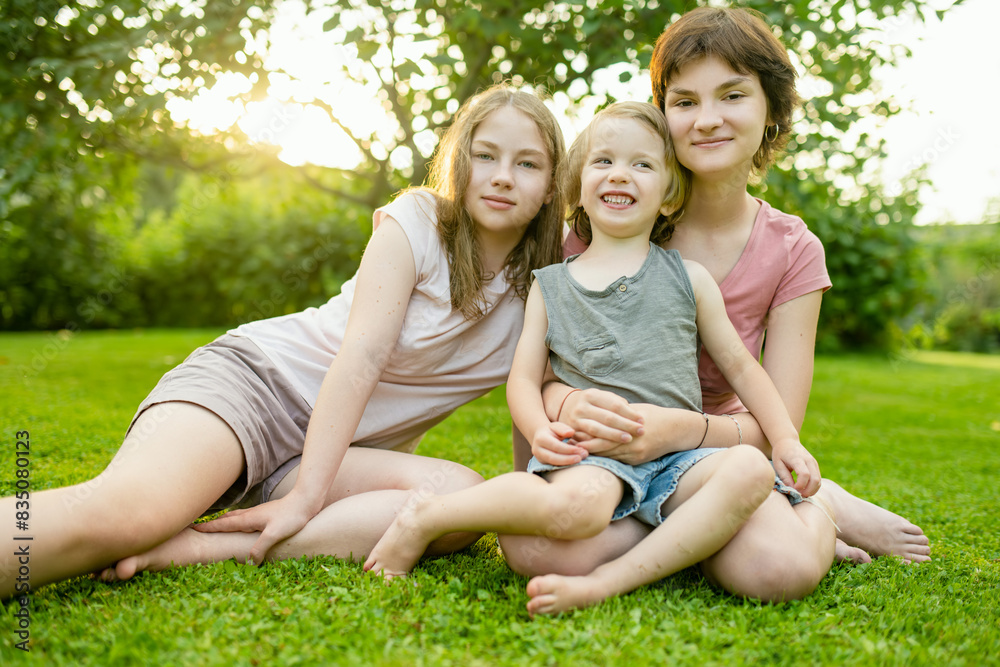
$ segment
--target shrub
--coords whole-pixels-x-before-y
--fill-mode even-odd
[[[287,174],[281,178],[240,183],[220,188],[188,176],[178,191],[179,204],[171,213],[154,215],[132,239],[128,248],[129,262],[137,271],[136,291],[145,307],[144,324],[155,326],[204,326],[229,325],[293,312],[321,304],[340,291],[340,285],[355,272],[371,228],[371,212],[330,198]]]

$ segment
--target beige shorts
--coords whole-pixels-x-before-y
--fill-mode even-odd
[[[204,514],[209,514],[235,505],[247,506],[267,500],[274,487],[294,465],[301,454],[312,407],[249,338],[225,334],[209,344],[197,349],[181,364],[164,375],[136,411],[129,430],[144,411],[153,405],[175,401],[192,403],[208,409],[225,421],[236,435],[244,451],[246,466],[244,473]]]

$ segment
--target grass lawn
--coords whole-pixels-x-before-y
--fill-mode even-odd
[[[876,664],[959,665],[1000,664],[1000,495],[1000,358],[961,354],[920,354],[897,359],[869,356],[820,358],[803,439],[820,461],[824,474],[868,499],[907,516],[931,536],[933,561],[916,567],[885,558],[861,567],[835,566],[814,594],[804,601],[770,606],[721,594],[691,570],[596,607],[555,618],[528,619],[523,578],[508,571],[490,535],[465,552],[420,564],[410,578],[387,586],[355,565],[324,558],[247,567],[230,562],[144,575],[124,584],[106,585],[82,578],[41,589],[31,599],[30,653],[15,650],[18,604],[5,603],[0,628],[0,664],[26,661],[44,664],[388,664],[392,665],[595,664]],[[137,404],[164,372],[218,332],[201,330],[155,331],[86,333],[64,338],[51,334],[0,334],[0,429],[7,454],[0,470],[0,493],[14,492],[16,431],[30,430],[32,486],[36,490],[83,481],[98,473],[114,453]],[[509,420],[501,390],[460,410],[424,438],[421,454],[453,458],[490,477],[510,469]],[[14,532],[14,517],[0,517],[0,530]]]

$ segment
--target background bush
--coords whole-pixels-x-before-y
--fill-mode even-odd
[[[169,326],[226,326],[297,311],[326,302],[355,271],[371,229],[371,213],[359,205],[335,199],[306,184],[291,168],[270,171],[266,178],[226,182],[201,174],[185,173],[177,178],[176,189],[155,209],[130,217],[108,202],[92,209],[63,210],[56,204],[41,212],[27,205],[3,222],[6,240],[0,246],[0,295],[4,330]],[[150,185],[149,174],[138,182]]]
[[[181,203],[168,213],[157,211],[126,245],[125,263],[136,272],[135,292],[145,307],[142,326],[203,326],[230,325],[297,311],[322,304],[340,291],[340,285],[354,273],[371,230],[371,214],[361,207],[332,198],[304,184],[292,171],[221,187],[188,174],[177,192]]]
[[[1000,352],[1000,222],[987,224],[931,226],[917,229],[915,236],[921,248],[921,254],[928,271],[927,298],[901,325],[902,344],[918,348],[934,348],[959,351]]]
[[[489,15],[466,3],[414,0],[410,4],[332,1],[307,4],[303,21],[324,31],[323,38],[344,48],[345,58],[329,64],[329,86],[319,87],[301,72],[268,69],[269,29],[284,5],[270,0],[200,4],[119,0],[114,3],[7,2],[0,33],[6,56],[0,63],[0,330],[154,326],[224,326],[316,305],[334,295],[356,266],[374,209],[404,185],[421,183],[435,139],[462,101],[500,78],[536,85],[586,108],[612,101],[598,72],[607,68],[625,82],[642,73],[659,30],[695,4],[687,0],[635,0],[571,4],[531,0],[496,0]],[[856,120],[889,117],[899,108],[880,94],[873,72],[905,55],[907,47],[864,38],[866,30],[945,11],[927,0],[737,0],[764,13],[803,73],[810,92],[796,117],[789,154],[776,166],[759,192],[776,207],[802,217],[824,243],[834,289],[824,298],[818,349],[884,348],[902,339],[986,350],[997,319],[996,308],[970,297],[915,313],[915,305],[936,297],[924,288],[927,268],[910,224],[917,210],[918,173],[887,189],[873,178],[884,147],[877,131],[859,131]],[[173,98],[191,98],[211,87],[221,74],[245,77],[246,86],[229,99],[244,106],[275,93],[291,106],[327,115],[352,139],[362,158],[354,169],[283,165],[267,142],[254,140],[238,125],[206,134],[176,121],[166,109]],[[380,133],[343,122],[331,100],[370,96],[396,131]],[[272,138],[298,121],[287,108],[264,122]],[[421,45],[410,56],[405,44]],[[957,285],[974,278],[958,274]]]
[[[851,194],[827,182],[822,169],[814,169],[805,179],[786,172],[771,172],[759,194],[777,208],[800,216],[824,244],[827,266],[833,286],[824,296],[818,329],[817,348],[821,351],[835,351],[847,349],[885,349],[892,344],[890,325],[904,317],[927,296],[924,289],[926,269],[913,233],[915,228],[912,222],[919,208],[915,191],[895,197],[887,196],[881,188],[873,187]]]

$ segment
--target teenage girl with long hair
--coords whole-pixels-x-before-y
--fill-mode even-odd
[[[148,566],[238,557],[244,560],[318,553],[360,558],[375,544],[410,490],[424,485],[438,492],[454,491],[483,481],[477,473],[457,464],[410,454],[421,434],[462,405],[506,381],[522,319],[532,270],[559,260],[564,206],[553,176],[565,149],[557,121],[537,96],[500,85],[478,95],[463,105],[437,150],[430,187],[407,192],[374,213],[374,232],[357,273],[328,304],[299,313],[243,325],[200,349],[164,377],[139,408],[123,444],[104,472],[84,484],[32,494],[31,587],[104,569],[104,579],[125,578]],[[194,519],[221,507],[258,505],[229,515],[206,528],[255,532],[202,534],[188,527]],[[0,598],[15,592],[16,550],[11,542],[0,556]],[[451,535],[430,547],[437,554],[468,545],[475,535]],[[0,501],[1,514],[14,516],[15,497]]]

